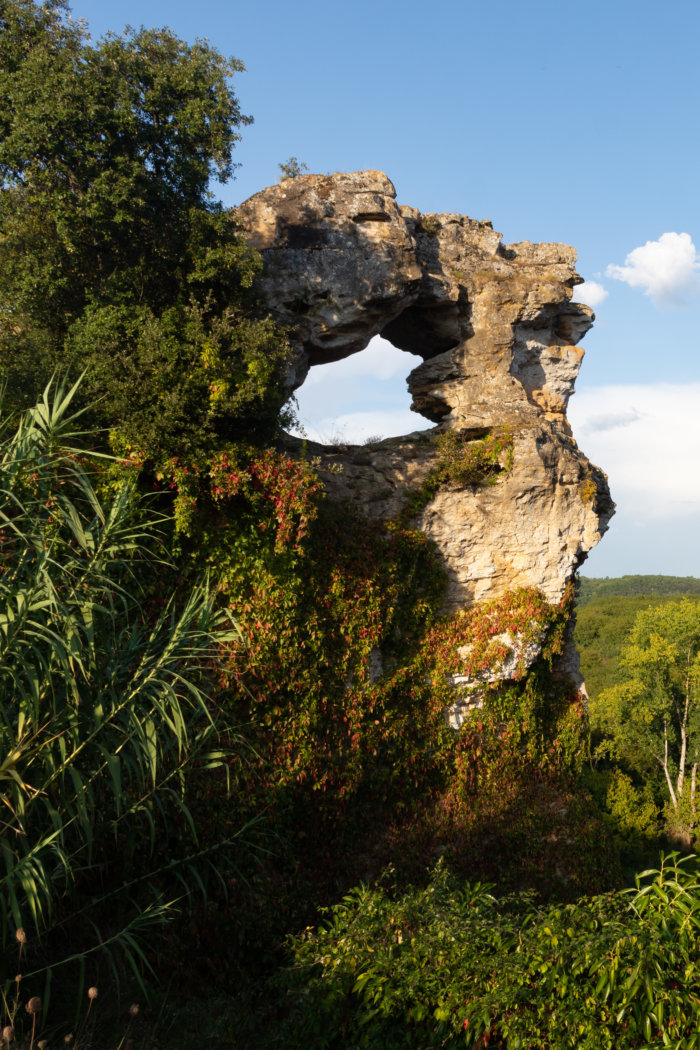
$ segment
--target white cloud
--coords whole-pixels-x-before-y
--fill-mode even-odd
[[[380,336],[374,336],[365,349],[331,365],[312,367],[305,384],[316,385],[325,381],[325,369],[333,368],[333,383],[339,383],[350,378],[365,376],[385,381],[397,376],[405,378],[411,370],[421,363],[422,358],[398,349]]]
[[[605,275],[622,281],[635,288],[641,288],[652,300],[657,307],[671,307],[685,305],[688,295],[696,295],[700,290],[700,259],[689,233],[666,232],[662,234],[658,241],[649,241],[644,245],[636,248],[627,255],[624,266],[609,264]]]
[[[316,419],[311,423],[302,421],[304,436],[324,444],[361,444],[371,438],[375,440],[412,433],[433,426],[425,419],[409,410],[364,411],[350,412],[337,416]]]
[[[586,281],[575,287],[572,299],[576,302],[585,304],[594,309],[598,307],[609,294],[601,283],[594,281]]]
[[[633,512],[639,524],[658,519],[686,516],[700,512],[700,417],[700,383],[612,386],[579,390],[571,402],[568,413],[575,436],[585,454],[608,474],[613,498],[622,512]]]
[[[627,426],[643,418],[643,414],[633,407],[629,409],[609,412],[591,416],[586,420],[585,427],[589,431],[605,431]]]
[[[307,438],[326,444],[338,443],[359,444],[371,437],[392,437],[428,428],[434,424],[410,410],[411,398],[407,388],[406,377],[421,361],[420,357],[397,349],[380,337],[374,337],[365,350],[339,362],[312,368],[304,384],[297,392],[299,422]]]

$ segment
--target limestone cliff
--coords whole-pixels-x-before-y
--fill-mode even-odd
[[[581,281],[574,268],[577,253],[565,244],[504,243],[490,223],[455,214],[424,214],[396,203],[394,185],[379,171],[288,179],[253,196],[238,209],[238,218],[265,262],[260,286],[274,316],[292,327],[297,356],[290,378],[290,390],[301,386],[311,366],[345,358],[363,349],[375,334],[424,359],[407,378],[413,409],[436,424],[435,430],[359,447],[312,447],[323,463],[343,465],[341,472],[323,472],[330,498],[351,500],[371,516],[387,518],[402,511],[408,489],[416,489],[434,465],[437,451],[431,436],[452,428],[473,441],[507,427],[513,438],[512,466],[494,486],[444,486],[414,520],[437,545],[449,574],[445,611],[452,611],[521,586],[538,586],[551,603],[560,600],[568,581],[606,529],[614,509],[605,475],[578,450],[565,414],[584,353],[577,344],[594,320],[590,308],[571,302],[572,288]],[[561,669],[577,680],[578,660],[571,646]]]

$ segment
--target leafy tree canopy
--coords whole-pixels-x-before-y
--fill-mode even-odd
[[[697,772],[700,761],[700,603],[685,598],[639,612],[620,656],[620,683],[602,693],[591,709],[592,723],[606,734],[601,748],[644,777],[658,769],[666,786],[670,821],[685,837],[690,837],[696,824],[696,792]]]
[[[684,596],[680,594],[664,598],[650,593],[630,595],[604,594],[576,607],[575,642],[581,658],[581,666],[589,696],[595,700],[601,691],[614,685],[618,679],[618,667],[621,653],[638,613],[669,601],[681,601]],[[686,597],[694,601],[700,600],[700,595],[687,594]]]
[[[83,24],[71,20],[64,0],[0,0],[0,350],[13,401],[30,404],[53,370],[89,371],[81,392],[88,399],[104,397],[99,423],[120,426],[120,442],[141,448],[156,460],[172,455],[191,455],[214,439],[273,427],[285,396],[280,378],[288,353],[286,341],[258,308],[249,290],[260,261],[241,236],[233,216],[211,197],[210,180],[225,181],[233,172],[232,150],[245,123],[230,77],[244,68],[238,60],[225,58],[203,40],[189,45],[167,30],[130,30],[92,42]]]

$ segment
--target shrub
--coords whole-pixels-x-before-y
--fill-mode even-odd
[[[513,463],[513,440],[511,432],[506,428],[473,441],[468,435],[452,429],[440,433],[436,439],[437,459],[434,467],[430,470],[419,488],[407,491],[407,501],[399,517],[399,522],[405,524],[422,511],[431,501],[441,487],[451,484],[463,487],[468,485],[489,486],[495,485],[501,475],[510,471]]]
[[[614,769],[611,775],[606,798],[607,807],[616,825],[624,837],[650,842],[657,840],[660,832],[659,821],[660,814],[650,785],[646,785],[642,788],[636,787],[631,778],[618,769]]]
[[[539,1050],[675,1047],[690,1050],[698,1044],[700,965],[700,888],[694,859],[671,854],[658,869],[642,873],[632,890],[584,899],[573,905],[537,907],[526,893],[496,901],[488,885],[457,882],[439,865],[426,889],[408,891],[394,900],[385,890],[360,887],[330,910],[323,926],[290,939],[294,962],[281,983],[287,995],[288,1012],[285,1047],[354,1048],[500,1047]]]

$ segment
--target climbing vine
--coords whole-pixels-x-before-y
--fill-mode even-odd
[[[446,577],[434,545],[402,517],[389,522],[370,521],[355,510],[326,500],[312,463],[291,458],[284,451],[236,447],[222,451],[195,471],[176,464],[167,485],[188,487],[197,504],[197,528],[190,541],[197,563],[205,561],[241,631],[241,641],[223,651],[219,664],[222,699],[253,745],[237,820],[261,812],[269,814],[296,861],[315,885],[324,870],[331,881],[352,851],[420,865],[440,843],[466,858],[484,821],[498,822],[508,805],[531,806],[536,833],[551,817],[541,809],[549,790],[541,784],[566,781],[582,758],[586,719],[583,705],[568,681],[560,682],[552,672],[553,660],[561,651],[573,599],[572,588],[554,605],[534,588],[521,588],[452,615],[442,615]],[[444,445],[457,461],[453,471],[470,469],[487,483],[508,465],[509,434],[463,446],[450,438]],[[449,726],[445,713],[458,698],[456,675],[473,691],[476,707],[458,733]],[[439,472],[444,484],[454,477],[447,452]],[[505,843],[512,834],[506,821],[502,834]]]
[[[535,588],[520,588],[490,602],[445,617],[438,614],[444,598],[445,575],[431,541],[403,521],[371,522],[355,511],[328,503],[312,465],[276,450],[236,447],[219,452],[205,465],[186,467],[174,460],[167,484],[189,508],[200,506],[195,557],[206,560],[242,632],[242,643],[232,646],[222,662],[222,678],[246,687],[232,691],[232,700],[263,734],[274,733],[275,752],[271,759],[278,785],[312,783],[316,792],[331,786],[342,794],[356,791],[367,777],[372,757],[382,756],[381,775],[398,782],[409,768],[412,782],[419,771],[436,773],[455,743],[445,724],[444,710],[455,700],[453,676],[464,676],[483,686],[488,698],[498,696],[499,718],[507,717],[503,677],[513,681],[507,696],[530,696],[523,684],[537,649],[546,665],[560,652],[574,594],[570,587],[560,603],[552,605]],[[472,477],[487,485],[509,466],[513,440],[508,432],[466,443],[451,431],[440,437],[440,458],[423,487]]]
[[[516,653],[516,665],[510,678],[520,680],[528,670],[525,655],[531,645],[542,643],[542,656],[551,664],[552,657],[562,652],[565,627],[573,606],[573,584],[568,584],[561,602],[551,605],[537,588],[521,588],[510,591],[500,598],[481,604],[442,620],[430,632],[426,644],[436,664],[445,675],[456,674],[476,677],[489,670],[497,669],[512,652]]]

